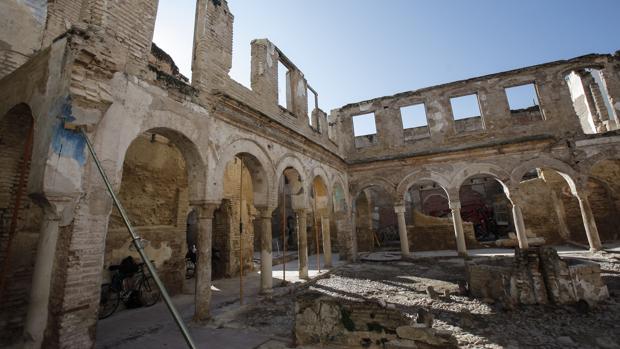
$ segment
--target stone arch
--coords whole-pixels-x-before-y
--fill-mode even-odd
[[[312,181],[308,180],[310,188],[311,189],[314,184],[314,180],[318,177],[320,178],[327,191],[326,195],[327,195],[328,199],[331,195],[330,181],[328,179],[330,178],[327,172],[321,165],[316,165],[310,172],[309,170],[309,174],[308,178]]]
[[[439,184],[441,188],[445,191],[447,196],[449,197],[448,189],[450,186],[449,180],[442,175],[433,171],[423,170],[417,170],[407,175],[397,186],[396,192],[397,197],[403,200],[407,191],[417,182],[424,181],[431,181]]]
[[[559,160],[547,156],[543,157],[539,157],[525,162],[513,169],[510,175],[510,188],[517,188],[523,177],[530,170],[538,168],[546,168],[551,169],[559,173],[567,182],[572,192],[575,194],[577,190],[577,186],[582,180],[581,176],[569,165]]]
[[[331,195],[332,202],[332,206],[334,206],[333,198],[336,194],[337,188],[340,188],[343,194],[344,203],[346,206],[344,211],[346,212],[347,210],[350,206],[349,198],[345,189],[347,187],[343,184],[345,183],[342,177],[337,173],[335,173],[332,177],[331,185],[330,186],[332,190],[332,197]]]
[[[397,202],[397,197],[396,192],[395,185],[389,181],[383,178],[377,177],[371,177],[373,178],[365,179],[358,183],[356,183],[352,186],[351,207],[355,201],[362,191],[368,188],[375,186],[381,188],[384,192],[388,194],[393,202]]]
[[[210,191],[208,188],[208,195],[209,201],[217,201],[221,199],[223,195],[224,172],[227,164],[239,155],[244,155],[244,160],[247,160],[246,164],[251,172],[254,191],[254,202],[256,206],[275,207],[275,199],[272,194],[274,185],[272,181],[275,178],[274,167],[268,154],[261,145],[254,141],[249,139],[242,138],[233,141],[224,147],[221,153],[221,157],[213,171],[213,175],[210,181]]]
[[[275,167],[276,182],[274,184],[272,197],[274,197],[276,203],[278,199],[279,186],[282,176],[285,176],[285,171],[288,169],[294,169],[296,173],[300,176],[300,185],[303,192],[306,196],[306,189],[307,175],[306,170],[302,162],[296,155],[291,153],[288,153],[281,157],[278,161]],[[304,198],[303,202],[306,203],[307,199],[308,198]]]
[[[577,167],[577,171],[580,173],[589,175],[591,172],[593,167],[598,163],[605,160],[620,160],[620,155],[616,150],[612,149],[606,149],[589,156],[582,161],[578,163]]]
[[[474,164],[468,165],[456,173],[452,179],[450,187],[448,189],[449,196],[457,195],[455,198],[458,198],[458,192],[465,181],[473,176],[482,175],[487,175],[492,177],[501,184],[508,196],[509,190],[507,184],[510,177],[509,173],[499,166],[485,163],[476,163]]]
[[[93,140],[94,147],[116,191],[121,183],[123,165],[127,151],[134,140],[141,135],[147,132],[159,134],[169,139],[181,152],[187,165],[190,201],[206,200],[207,194],[207,184],[208,170],[213,167],[208,165],[209,146],[204,144],[202,135],[194,123],[175,113],[165,112],[167,113],[156,113],[150,118],[146,117],[142,119],[122,118],[115,113],[111,113],[104,118]],[[94,167],[91,172],[94,176],[98,176]],[[100,183],[99,179],[95,179],[93,183]]]

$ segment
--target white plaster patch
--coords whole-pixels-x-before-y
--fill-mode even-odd
[[[131,83],[129,83],[125,92],[124,105],[128,110],[129,112],[134,113],[140,115],[147,113],[152,102],[154,98],[147,92],[142,89]]]
[[[78,161],[72,158],[59,155],[55,153],[49,156],[46,162],[46,166],[48,170],[45,176],[44,183],[45,188],[54,188],[54,192],[70,193],[81,192],[81,187],[82,169]]]

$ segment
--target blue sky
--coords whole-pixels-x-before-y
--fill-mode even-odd
[[[354,102],[443,83],[590,53],[610,53],[620,49],[620,28],[617,17],[620,12],[620,0],[521,0],[517,1],[485,0],[275,0],[229,0],[229,5],[235,17],[232,78],[249,87],[250,71],[250,40],[257,38],[269,38],[303,71],[309,82],[319,94],[319,106],[326,111]],[[190,75],[195,0],[160,0],[154,41],[171,55],[184,74]]]

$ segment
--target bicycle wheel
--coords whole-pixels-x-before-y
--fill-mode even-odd
[[[114,290],[109,283],[101,285],[101,292],[99,306],[98,319],[104,319],[108,317],[114,313],[118,306],[120,301],[119,292]]]
[[[160,292],[152,276],[144,277],[140,283],[138,290],[141,302],[142,302],[143,306],[148,307],[153,305],[158,302],[161,296]]]

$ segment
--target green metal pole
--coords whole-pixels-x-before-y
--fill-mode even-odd
[[[90,153],[112,199],[115,205],[120,213],[125,225],[130,233],[133,243],[141,258],[146,265],[149,271],[161,293],[167,306],[180,330],[189,348],[196,349],[196,347],[180,315],[176,309],[169,295],[150,260],[146,254],[140,241],[141,239],[134,230],[122,205],[114,192],[107,176],[102,167],[91,143],[88,137],[81,127],[80,131],[85,140]]]

